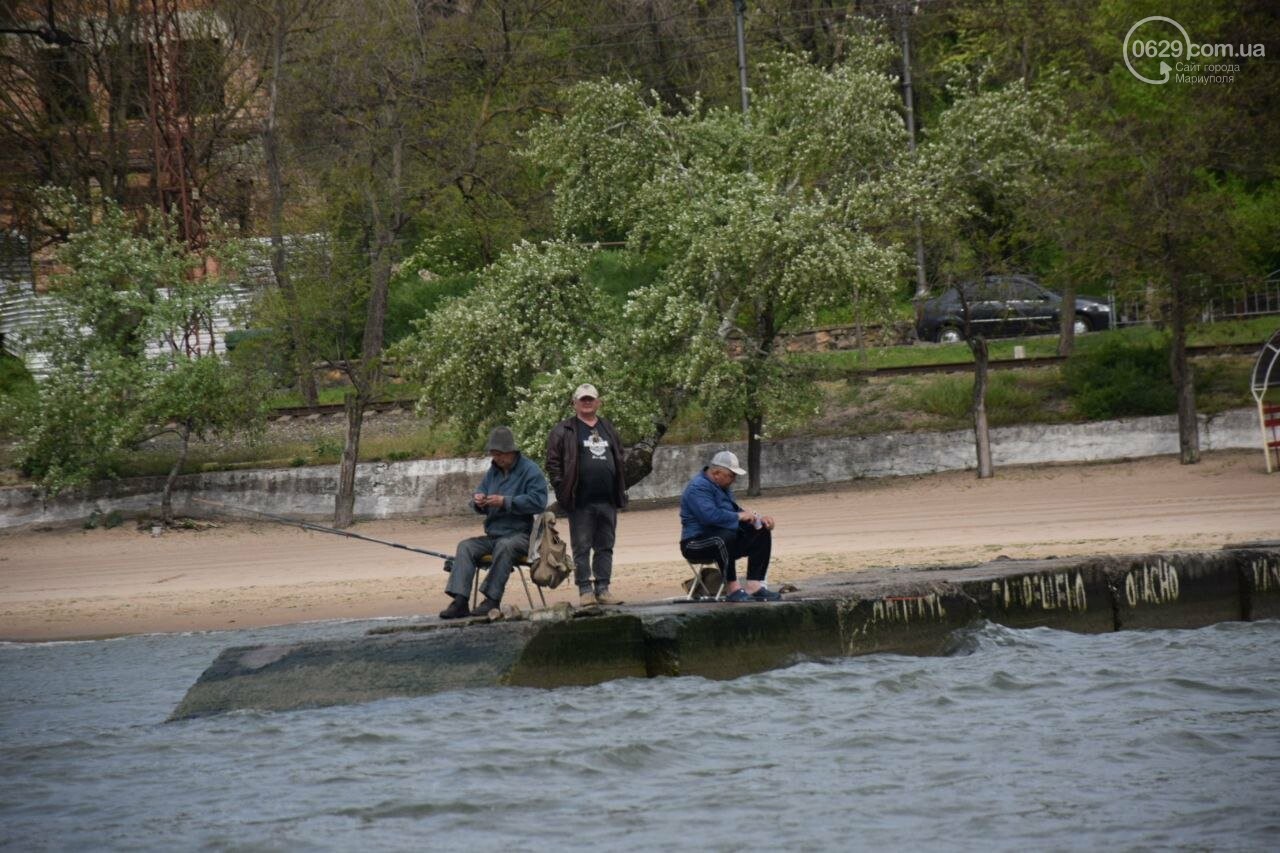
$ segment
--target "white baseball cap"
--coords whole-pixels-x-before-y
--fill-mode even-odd
[[[593,384],[581,384],[574,392],[572,400],[575,402],[585,397],[599,398],[601,396]]]
[[[741,468],[737,455],[729,451],[720,451],[713,456],[707,467],[720,467],[731,471],[739,476],[746,475],[747,471]]]

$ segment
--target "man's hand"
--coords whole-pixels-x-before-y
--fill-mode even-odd
[[[748,524],[753,524],[755,520],[755,514],[749,511],[743,510],[738,513],[738,517],[741,522]]]
[[[488,495],[477,495],[476,504],[483,508],[502,508],[504,504],[504,496],[500,494],[492,494]]]

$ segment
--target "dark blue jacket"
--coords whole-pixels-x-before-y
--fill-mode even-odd
[[[682,526],[681,541],[717,536],[736,536],[740,520],[737,514],[742,510],[734,500],[731,489],[721,487],[708,477],[705,468],[686,485],[681,497],[680,512]]]
[[[495,464],[491,465],[476,491],[485,494],[502,494],[505,498],[502,508],[492,507],[481,509],[472,501],[471,506],[474,511],[485,513],[484,530],[487,536],[502,536],[522,532],[527,534],[531,529],[534,515],[546,510],[548,493],[546,480],[538,465],[522,454],[518,454],[515,463],[509,472],[505,473]]]

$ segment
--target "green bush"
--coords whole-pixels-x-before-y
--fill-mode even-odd
[[[19,410],[33,401],[37,393],[35,381],[21,360],[6,353],[0,352],[0,435],[11,435],[17,426],[16,419]]]
[[[1112,338],[1088,350],[1072,356],[1063,367],[1062,376],[1071,396],[1073,408],[1078,416],[1091,420],[1169,414],[1175,410],[1176,399],[1169,368],[1170,342],[1167,336],[1154,334],[1137,339]]]
[[[473,273],[458,273],[425,279],[415,273],[405,272],[395,278],[391,284],[389,292],[385,325],[385,341],[389,345],[405,338],[415,331],[414,323],[436,308],[445,299],[466,294],[474,288],[477,280]]]
[[[262,371],[274,387],[291,387],[296,380],[290,343],[286,335],[271,329],[253,328],[228,331],[224,339],[228,361],[239,370],[246,373]]]
[[[326,436],[320,436],[314,441],[313,448],[313,452],[316,459],[322,461],[334,461],[341,457],[344,447],[337,439]]]
[[[664,263],[662,259],[650,256],[638,256],[632,252],[608,250],[602,250],[594,255],[586,270],[585,277],[620,308],[633,291],[653,283],[661,272]]]

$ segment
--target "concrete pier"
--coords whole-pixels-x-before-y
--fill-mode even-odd
[[[785,666],[800,660],[886,652],[929,655],[944,651],[954,630],[981,620],[1019,628],[1042,626],[1091,633],[1148,628],[1195,628],[1223,621],[1280,618],[1280,541],[1238,545],[1211,552],[1182,552],[1027,561],[1000,560],[982,565],[879,570],[829,577],[778,603],[659,603],[574,613],[558,620],[545,611],[517,621],[461,625],[431,621],[381,629],[347,640],[226,649],[196,681],[170,718],[178,720],[241,709],[288,710],[430,694],[447,690],[507,685],[550,687],[599,683],[620,677],[695,676],[729,678]]]

